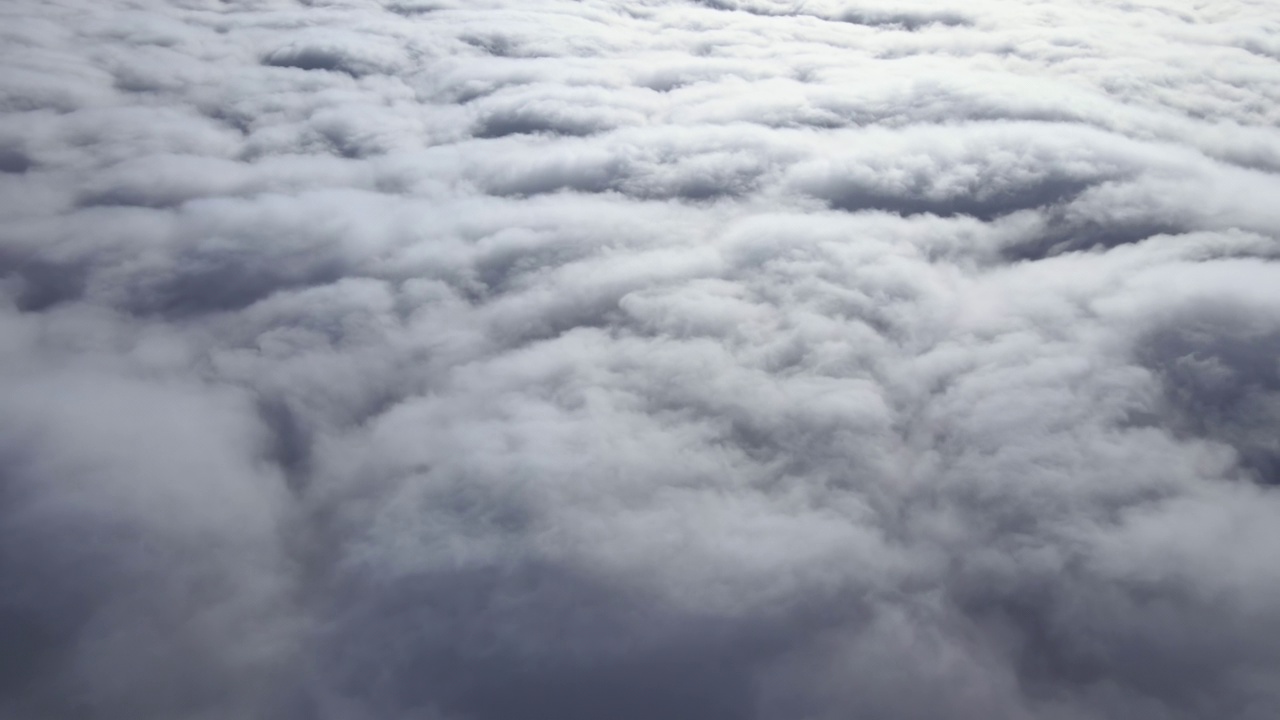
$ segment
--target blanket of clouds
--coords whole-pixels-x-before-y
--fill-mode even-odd
[[[1280,7],[1266,0],[11,0],[0,4],[0,717],[24,720],[1274,720],[1280,713]]]

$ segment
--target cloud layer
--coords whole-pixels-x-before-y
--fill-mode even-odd
[[[0,716],[22,719],[559,720],[914,720],[1272,720],[1280,712],[1280,371],[1280,14],[1268,3],[771,0],[202,0],[111,2],[11,0],[0,11]]]

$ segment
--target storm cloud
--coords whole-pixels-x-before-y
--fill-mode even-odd
[[[1274,720],[1280,713],[1280,353],[1280,11],[1268,1],[457,0],[8,0],[0,9],[0,717],[126,720],[849,720]]]

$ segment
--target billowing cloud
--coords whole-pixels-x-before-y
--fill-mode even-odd
[[[1270,720],[1280,715],[1280,390],[1280,15],[1266,3],[775,0],[313,0],[11,1],[0,9],[0,716],[15,718],[377,720],[921,719],[996,720]]]

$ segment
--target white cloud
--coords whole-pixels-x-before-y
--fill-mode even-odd
[[[722,718],[1270,719],[1280,711],[1280,606],[1268,554],[1280,505],[1280,244],[1275,13],[1263,3],[856,2],[852,0],[241,1],[9,3],[0,14],[0,596],[0,715],[18,718],[451,718]]]

